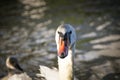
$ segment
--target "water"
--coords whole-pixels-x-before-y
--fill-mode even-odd
[[[61,0],[57,2],[54,0],[45,1],[43,0],[21,0],[5,1],[3,0],[3,3],[0,3],[0,18],[1,16],[0,23],[0,46],[0,61],[2,62],[0,66],[0,74],[6,73],[7,71],[6,67],[4,67],[6,58],[11,55],[16,56],[20,62],[21,67],[35,80],[36,78],[36,73],[39,73],[39,65],[45,65],[50,67],[53,66],[57,67],[57,63],[56,46],[54,38],[55,34],[55,31],[60,24],[61,22],[68,23],[69,23],[75,27],[77,34],[77,43],[76,47],[75,64],[75,73],[76,77],[80,80],[100,80],[106,75],[113,72],[119,72],[120,61],[119,60],[120,56],[119,51],[120,53],[120,25],[119,21],[120,17],[119,14],[120,10],[119,1],[116,0],[116,2],[111,1],[97,0],[95,1],[91,0],[91,1],[87,0],[83,1],[84,0],[76,1],[78,0],[72,1],[73,0],[67,1]]]

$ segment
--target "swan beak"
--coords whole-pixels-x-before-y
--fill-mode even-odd
[[[66,44],[64,40],[60,39],[59,45],[58,56],[61,58],[65,58],[67,56],[68,52],[68,47],[64,45]]]
[[[20,64],[16,64],[15,67],[17,69],[23,72],[23,69],[18,65]]]

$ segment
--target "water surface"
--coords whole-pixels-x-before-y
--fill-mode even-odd
[[[120,18],[119,14],[120,10],[119,1],[117,0],[115,2],[111,0],[110,1],[98,0],[95,1],[91,0],[92,1],[87,0],[83,1],[84,0],[72,0],[68,1],[60,0],[59,1],[53,0],[18,0],[6,1],[2,0],[3,2],[4,3],[0,3],[0,18],[1,16],[0,23],[0,59],[1,63],[0,68],[0,74],[7,73],[7,70],[5,66],[5,61],[8,56],[12,55],[17,57],[20,62],[20,64],[23,68],[34,80],[39,79],[36,77],[36,73],[39,73],[39,65],[45,65],[50,67],[53,66],[57,67],[57,57],[56,44],[54,39],[55,33],[55,31],[57,28],[61,23],[62,22],[71,24],[76,29],[77,35],[76,55],[75,56],[75,76],[80,80],[100,80],[106,75],[110,73],[118,72],[120,71],[119,66],[120,68],[120,53],[120,45],[120,24],[119,22]]]

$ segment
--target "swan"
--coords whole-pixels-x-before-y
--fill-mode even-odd
[[[20,66],[19,67],[18,61],[15,57],[11,56],[9,56],[6,60],[6,65],[8,69],[8,75],[7,75],[0,79],[1,80],[32,80],[23,70]]]
[[[74,55],[75,49],[76,37],[76,33],[74,28],[69,24],[62,24],[59,26],[58,27],[56,31],[55,39],[57,46],[58,63],[58,70],[56,69],[51,69],[45,66],[40,66],[40,69],[39,69],[41,73],[42,74],[37,75],[40,77],[41,76],[45,77],[46,80],[74,80]]]

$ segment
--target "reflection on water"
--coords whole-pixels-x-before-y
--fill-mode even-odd
[[[46,1],[42,0],[18,0],[8,1],[8,2],[3,0],[3,3],[0,3],[0,15],[2,19],[0,21],[0,26],[1,24],[0,31],[0,61],[2,62],[0,66],[0,75],[7,72],[7,70],[5,66],[5,60],[7,56],[12,55],[16,56],[21,63],[20,64],[30,76],[34,79],[36,79],[36,75],[39,71],[39,65],[46,65],[50,67],[53,66],[57,67],[57,63],[56,46],[54,38],[55,34],[55,31],[57,27],[61,22],[62,21],[66,23],[69,23],[75,27],[77,34],[77,40],[75,60],[75,73],[76,77],[80,80],[99,80],[106,75],[110,73],[119,72],[120,70],[119,68],[120,64],[120,53],[119,55],[120,49],[120,29],[119,18],[118,14],[120,6],[116,2],[115,4],[112,0],[110,1],[99,0],[93,1],[82,0],[78,1],[77,0],[73,1],[72,0],[68,1],[60,0],[57,2],[53,0]],[[4,6],[7,4],[9,6]],[[5,11],[8,10],[8,12]]]

